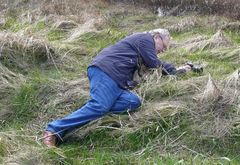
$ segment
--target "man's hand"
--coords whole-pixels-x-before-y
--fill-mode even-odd
[[[179,74],[183,74],[188,72],[191,71],[198,73],[202,73],[203,71],[203,66],[199,65],[194,65],[191,63],[187,63],[187,64],[178,68],[177,69],[177,73]]]
[[[192,67],[188,65],[183,65],[185,66],[178,67],[177,70],[182,70],[183,69],[187,72],[193,69],[192,68]]]

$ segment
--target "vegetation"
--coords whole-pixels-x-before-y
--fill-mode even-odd
[[[8,1],[4,1],[0,6],[0,76],[0,164],[74,164],[165,164],[169,165],[178,164],[239,164],[240,158],[239,146],[240,142],[239,112],[240,108],[240,81],[239,77],[240,65],[240,22],[233,18],[240,18],[236,11],[234,16],[226,10],[222,15],[198,15],[190,9],[191,5],[187,1],[183,1],[181,6],[172,1],[165,2],[159,1],[146,2],[142,5],[143,1],[131,1],[131,3],[108,1],[68,1],[54,2],[27,0],[15,0],[9,8]],[[178,66],[190,61],[204,66],[204,72],[200,74],[190,73],[181,77],[163,76],[156,71],[143,83],[134,90],[142,97],[143,106],[135,112],[118,115],[112,114],[80,128],[65,137],[64,142],[57,148],[47,148],[41,144],[42,132],[49,121],[66,115],[83,105],[89,97],[89,86],[86,74],[86,68],[96,54],[105,47],[112,44],[130,34],[139,31],[147,31],[158,27],[169,29],[173,37],[169,50],[163,54],[159,54],[159,58],[165,61],[171,62]],[[205,10],[213,9],[207,13],[218,14],[218,8],[222,9],[221,5],[211,3]],[[166,16],[160,17],[155,13],[157,4],[161,4]],[[234,10],[238,8],[240,3],[236,2]],[[196,0],[197,5],[206,5]],[[189,8],[183,8],[183,4],[188,4]],[[231,9],[230,5],[226,4],[225,8]],[[219,0],[214,2],[223,2]]]

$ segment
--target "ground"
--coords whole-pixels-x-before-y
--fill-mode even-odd
[[[240,22],[235,19],[217,15],[200,15],[195,12],[183,12],[177,15],[158,16],[154,7],[127,3],[100,1],[92,3],[87,1],[56,2],[49,3],[24,0],[15,1],[11,6],[1,4],[0,29],[0,118],[0,163],[8,165],[57,164],[165,164],[240,164],[240,152],[238,147],[240,143],[240,114],[239,79],[240,57]],[[47,148],[41,143],[42,133],[48,122],[66,115],[82,106],[89,97],[89,86],[86,74],[86,68],[97,53],[105,47],[132,33],[140,31],[147,31],[156,28],[165,28],[169,30],[172,36],[171,45],[168,51],[158,55],[160,59],[178,66],[190,61],[205,68],[203,73],[190,73],[182,77],[168,76],[163,76],[156,71],[134,90],[141,96],[144,105],[135,112],[118,115],[109,115],[78,129],[65,137],[64,142],[57,148]]]

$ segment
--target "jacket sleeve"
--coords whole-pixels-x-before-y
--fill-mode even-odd
[[[162,62],[162,71],[163,75],[176,75],[177,73],[177,71],[175,67],[173,67],[175,66],[171,64],[166,62]]]
[[[152,68],[157,68],[161,66],[162,64],[160,60],[158,59],[155,48],[154,43],[154,42],[148,39],[142,38],[138,41],[137,48],[139,53],[142,58],[143,62],[147,67]]]

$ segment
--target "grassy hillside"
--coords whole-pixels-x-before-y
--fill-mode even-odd
[[[132,0],[131,2],[127,1],[124,2],[126,2],[134,4],[141,4],[145,5],[146,4],[150,5],[153,9],[157,9],[159,7],[165,10],[164,14],[169,15],[183,15],[187,13],[185,12],[194,12],[198,14],[215,14],[230,17],[234,19],[239,19],[240,17],[240,5],[238,0],[215,0],[211,1],[203,0],[167,0],[169,1],[161,0],[153,0],[149,1],[139,0]]]
[[[240,24],[238,20],[220,15],[200,15],[187,9],[177,8],[175,13],[171,13],[174,8],[173,2],[163,9],[169,13],[162,17],[157,16],[157,7],[152,7],[162,1],[151,1],[149,6],[136,1],[130,3],[110,1],[49,1],[17,0],[15,1],[1,1],[0,8],[0,121],[0,164],[8,165],[63,164],[159,164],[240,164],[240,124],[240,84],[239,80],[240,62]],[[105,47],[134,32],[150,30],[155,28],[166,28],[171,32],[172,38],[170,49],[165,54],[159,54],[159,58],[179,66],[189,61],[205,66],[203,74],[191,73],[181,77],[163,76],[155,72],[142,84],[135,91],[142,97],[143,106],[133,113],[128,113],[120,115],[110,115],[89,124],[68,135],[59,147],[49,149],[41,144],[42,133],[47,123],[57,118],[62,117],[82,106],[89,97],[89,86],[86,74],[86,68],[96,54]]]

